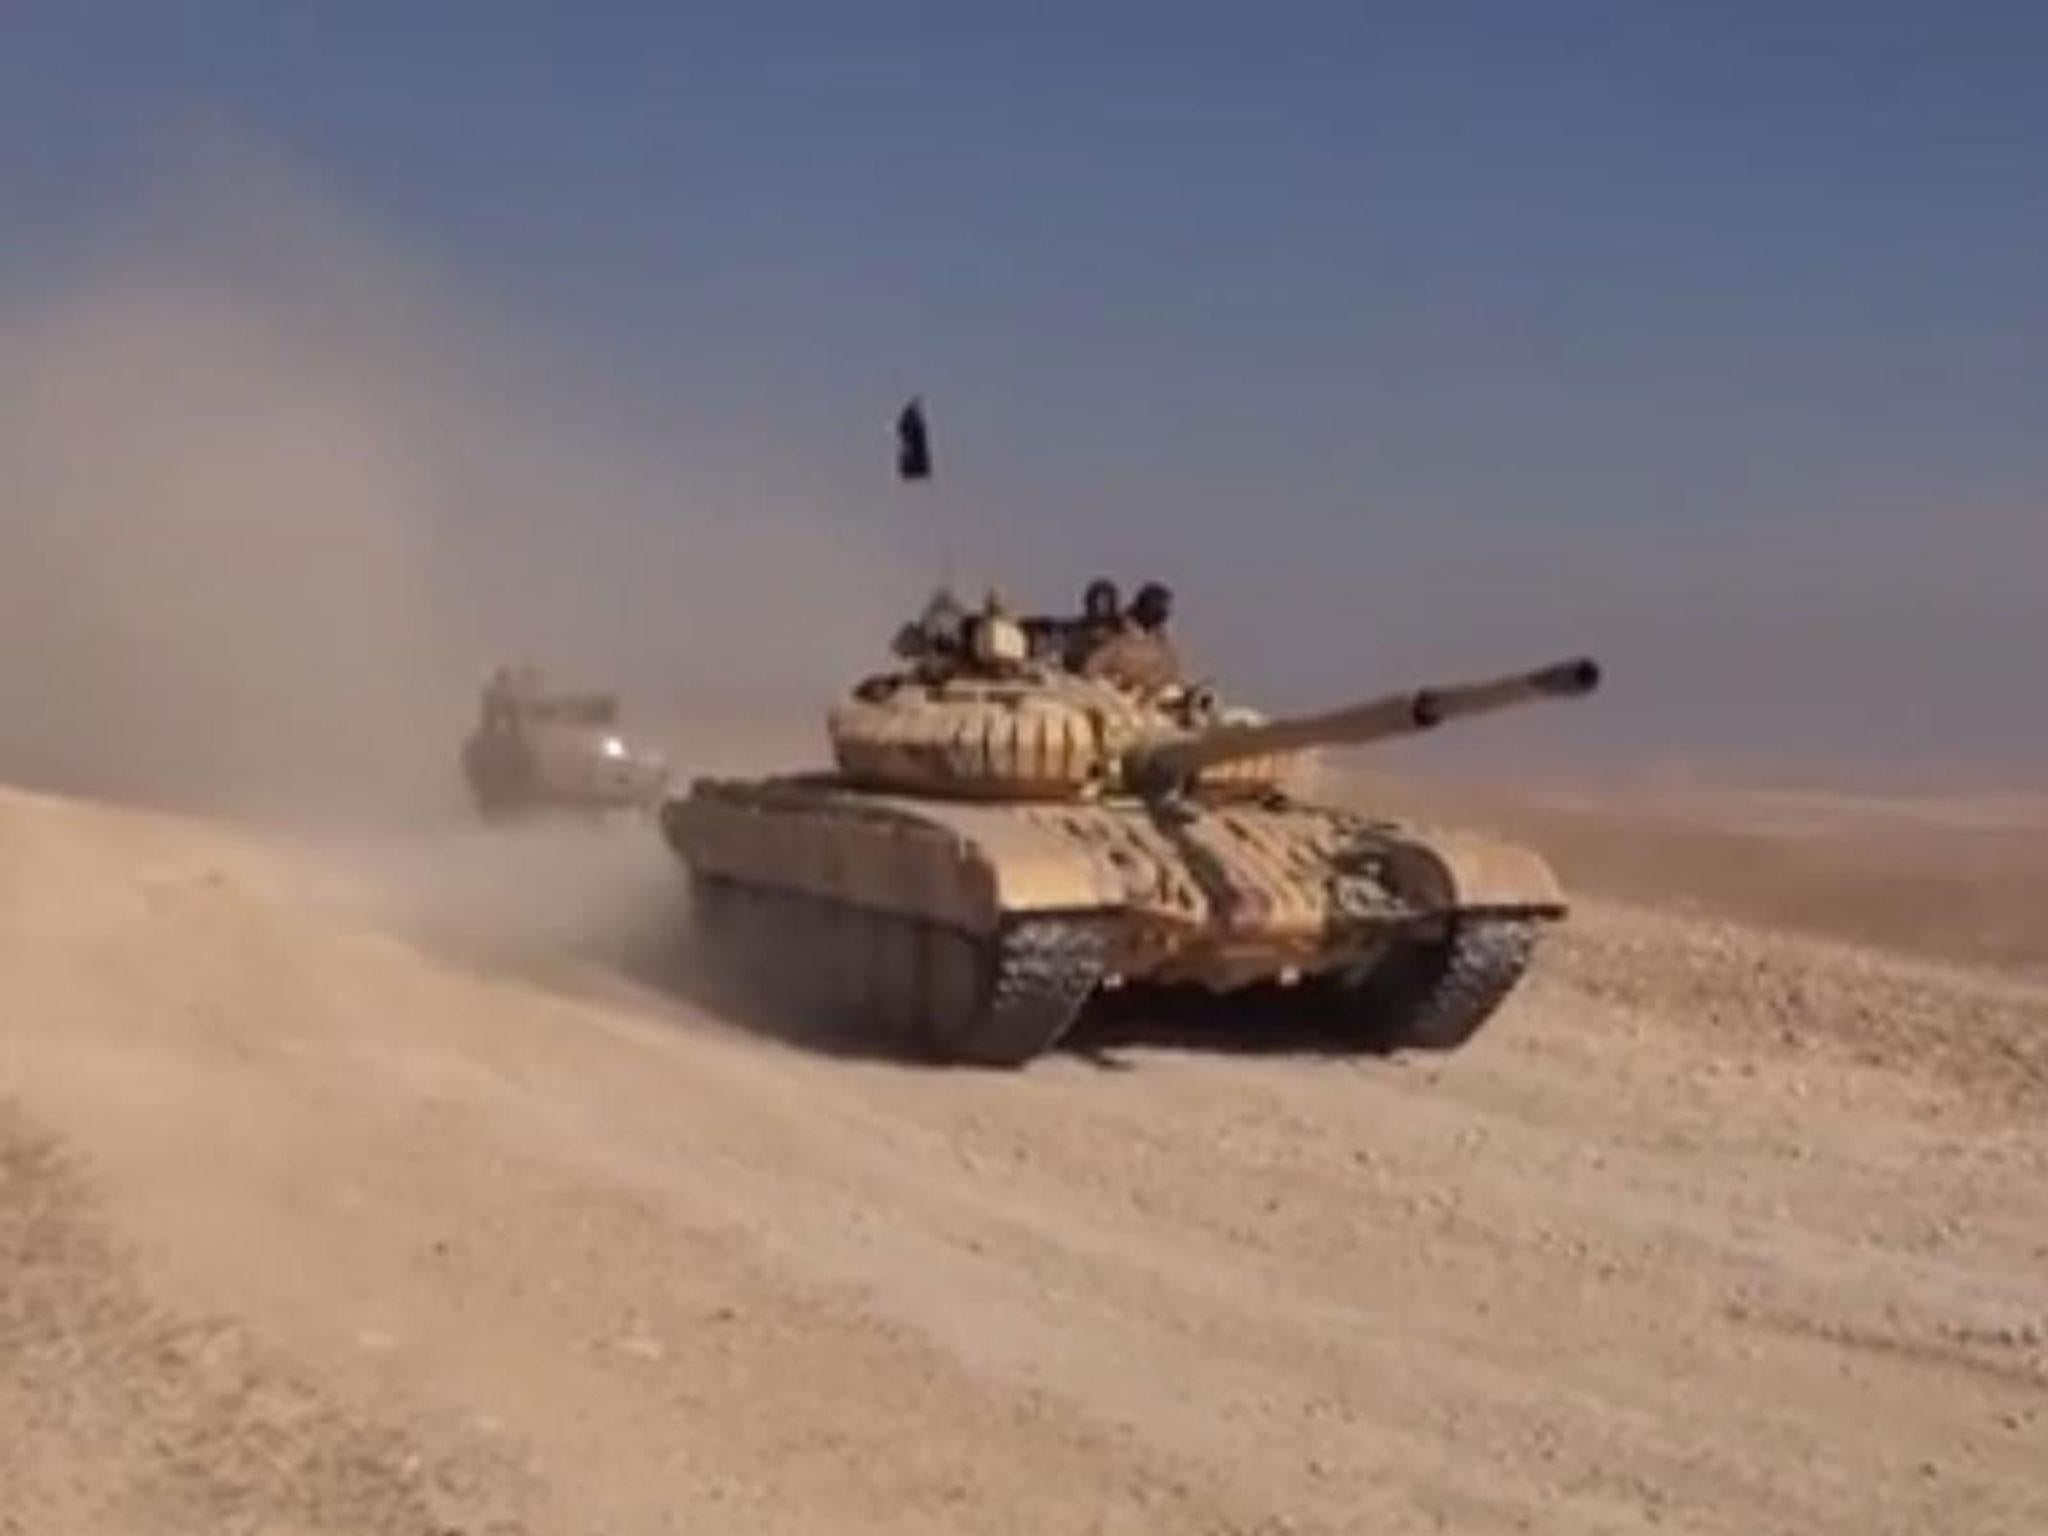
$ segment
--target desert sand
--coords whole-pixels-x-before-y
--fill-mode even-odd
[[[29,791],[0,792],[0,1531],[45,1533],[1215,1532],[2041,1532],[2048,1514],[2048,988],[2005,949],[1896,942],[1897,902],[1880,890],[1858,917],[1856,849],[1799,818],[1724,818],[1493,804],[1496,819],[1539,825],[1585,895],[1526,986],[1468,1050],[1437,1059],[1343,1059],[1216,1040],[1073,1050],[1014,1073],[939,1070],[815,1054],[765,1037],[694,987],[676,873],[646,827],[489,837],[462,829],[347,845]],[[2024,859],[2008,875],[1952,863],[1930,879],[2024,891]],[[1721,835],[1762,839],[1772,859],[1715,857]]]

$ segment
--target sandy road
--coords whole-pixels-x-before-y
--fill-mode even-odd
[[[0,1531],[43,1532],[1607,1531],[2040,1533],[2048,1517],[2048,989],[1872,952],[1591,904],[1492,1030],[1460,1056],[1415,1064],[1144,1047],[1053,1058],[1020,1075],[933,1071],[820,1057],[757,1038],[586,944],[574,924],[493,945],[488,901],[456,884],[427,924],[356,869],[212,827],[57,800],[0,796]]]

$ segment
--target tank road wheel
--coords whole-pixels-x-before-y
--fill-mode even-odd
[[[929,1052],[942,1060],[982,1066],[1020,1066],[1058,1045],[1100,982],[1105,966],[1103,937],[1092,928],[1067,919],[1039,917],[1014,920],[988,939],[933,929],[927,992],[925,1044]]]
[[[761,895],[732,880],[693,873],[689,883],[689,915],[694,943],[705,959],[722,971],[738,975],[745,967],[747,952],[755,942],[754,924],[749,922],[750,909],[759,906]]]
[[[696,957],[720,986],[758,990],[763,977],[762,952],[769,938],[764,913],[766,894],[729,879],[693,874],[690,883],[689,909],[692,944]]]
[[[924,954],[936,931],[908,917],[869,909],[815,902],[829,926],[831,961],[828,985],[821,989],[807,1012],[825,1040],[838,1046],[900,1057],[915,1056],[923,1051],[925,1011]]]
[[[1424,941],[1408,941],[1361,973],[1335,981],[1335,1000],[1348,1024],[1363,1032],[1366,1043],[1378,1049],[1448,1051],[1466,1044],[1513,990],[1530,964],[1537,926],[1527,918],[1462,913],[1450,919],[1447,933]]]

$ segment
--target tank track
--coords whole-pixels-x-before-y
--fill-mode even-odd
[[[1082,921],[1054,916],[1016,917],[990,936],[978,936],[914,919],[729,880],[700,879],[692,883],[698,939],[748,1004],[766,1007],[786,1033],[822,1048],[985,1066],[1017,1067],[1057,1046],[1102,978],[1105,961],[1103,934]]]
[[[1537,922],[1523,917],[1468,913],[1454,916],[1442,937],[1408,944],[1361,975],[1338,984],[1336,1001],[1350,1024],[1364,1032],[1368,1045],[1385,1050],[1449,1051],[1465,1045],[1506,999],[1524,975],[1532,957],[1537,934]]]
[[[986,948],[989,976],[985,1001],[976,1015],[957,1019],[943,1037],[927,1042],[944,1059],[988,1066],[1018,1066],[1054,1047],[1072,1026],[1105,970],[1103,935],[1084,924],[1055,916],[1012,919]]]

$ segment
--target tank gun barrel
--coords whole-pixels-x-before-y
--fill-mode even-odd
[[[1194,735],[1138,748],[1125,762],[1125,781],[1146,796],[1172,791],[1204,769],[1235,760],[1326,745],[1361,745],[1431,729],[1444,721],[1544,699],[1581,697],[1599,686],[1601,670],[1592,658],[1580,657],[1485,681],[1394,693],[1361,704],[1317,714],[1287,717],[1257,724],[1222,726]]]

